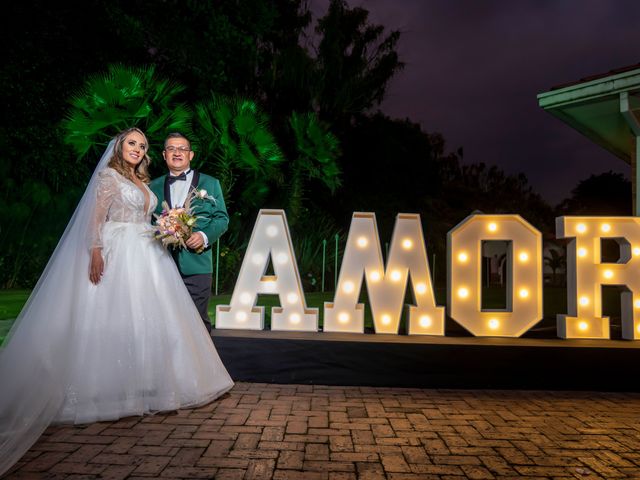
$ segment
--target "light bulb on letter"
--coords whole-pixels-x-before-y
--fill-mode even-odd
[[[266,232],[269,237],[274,237],[276,236],[278,232],[278,228],[276,226],[272,225],[271,225],[267,227]]]
[[[354,283],[350,281],[345,281],[342,288],[345,293],[351,293],[353,292],[355,288]]]
[[[427,328],[431,326],[432,322],[431,318],[427,315],[420,316],[419,323],[422,328]]]

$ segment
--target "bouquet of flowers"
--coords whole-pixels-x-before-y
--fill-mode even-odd
[[[198,219],[193,213],[191,203],[195,198],[212,200],[215,204],[215,199],[209,195],[205,190],[200,190],[192,189],[183,207],[170,208],[165,200],[162,204],[163,209],[160,215],[155,214],[157,228],[155,234],[155,238],[160,240],[164,247],[181,248],[187,248],[186,241],[192,233]]]

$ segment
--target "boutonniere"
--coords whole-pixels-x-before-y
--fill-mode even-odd
[[[208,200],[212,201],[215,206],[217,204],[216,199],[212,196],[208,194],[207,190],[203,189],[197,189],[193,188],[192,193],[193,198],[196,199],[204,200]]]

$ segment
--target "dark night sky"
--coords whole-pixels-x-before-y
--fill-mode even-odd
[[[369,10],[371,22],[402,31],[399,52],[406,68],[393,79],[382,107],[383,112],[395,118],[408,118],[421,124],[426,131],[439,131],[444,135],[451,151],[463,146],[465,163],[483,162],[498,165],[509,173],[525,173],[536,191],[554,205],[568,196],[577,183],[590,175],[612,170],[630,176],[629,166],[538,107],[536,96],[554,86],[640,62],[640,0],[347,0],[350,6],[361,6]],[[315,15],[326,12],[328,0],[311,0],[310,5]]]

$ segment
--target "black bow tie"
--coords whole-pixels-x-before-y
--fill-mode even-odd
[[[183,172],[179,175],[175,176],[169,175],[168,177],[168,181],[169,185],[173,184],[176,181],[186,181],[187,173],[188,172]]]

